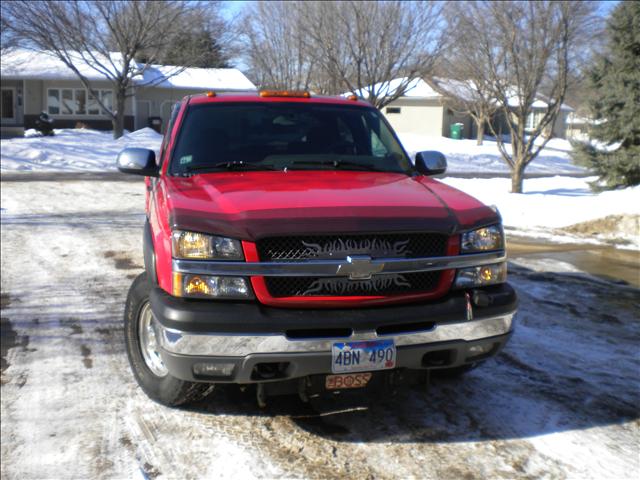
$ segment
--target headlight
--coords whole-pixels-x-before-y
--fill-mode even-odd
[[[244,260],[241,242],[234,239],[192,232],[176,230],[172,234],[172,254],[174,258],[185,259],[208,259],[231,260]]]
[[[459,289],[477,287],[503,283],[506,282],[507,274],[507,266],[506,262],[461,269],[457,271],[456,279],[454,283],[454,287]]]
[[[468,232],[462,234],[461,243],[461,253],[469,253],[504,249],[504,238],[502,226],[498,224]]]
[[[193,274],[186,274],[174,272],[173,277],[173,296],[199,298],[217,298],[240,299],[248,299],[253,297],[253,295],[247,279],[242,277],[216,276]]]

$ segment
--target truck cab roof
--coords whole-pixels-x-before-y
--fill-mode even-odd
[[[199,104],[229,102],[262,102],[266,103],[273,102],[329,104],[355,105],[365,107],[372,108],[371,104],[354,96],[348,97],[318,95],[307,92],[281,91],[261,90],[263,91],[209,92],[204,92],[200,94],[190,95],[184,99],[190,104]]]

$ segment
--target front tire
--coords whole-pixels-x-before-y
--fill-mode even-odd
[[[149,302],[149,296],[151,285],[145,273],[141,273],[134,281],[129,290],[126,303],[124,319],[125,343],[130,366],[138,384],[150,398],[165,406],[173,407],[200,400],[208,395],[213,389],[213,384],[199,383],[185,381],[172,376],[162,361],[152,325],[152,314]]]

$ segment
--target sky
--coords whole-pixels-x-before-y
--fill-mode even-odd
[[[232,20],[249,2],[245,0],[232,0],[224,2],[224,8],[222,13],[224,17],[228,20]]]
[[[229,19],[233,18],[236,14],[242,10],[248,2],[247,0],[229,0],[224,2],[225,8],[223,14],[225,18]],[[619,0],[603,0],[600,5],[599,10],[603,15],[608,15],[611,11],[619,2]]]

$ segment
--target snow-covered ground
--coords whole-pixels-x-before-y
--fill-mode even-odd
[[[115,141],[111,132],[99,131],[88,129],[55,129],[55,136],[47,137],[40,136],[35,130],[27,130],[24,138],[1,139],[0,143],[1,147],[0,171],[4,172],[13,171],[93,171],[116,171],[115,158],[122,149],[129,147],[141,147],[159,151],[162,136],[148,127],[125,135]]]
[[[508,167],[502,158],[496,143],[492,138],[487,136],[481,146],[476,145],[476,140],[467,139],[455,140],[444,137],[432,137],[416,134],[400,133],[399,137],[403,145],[413,159],[417,151],[435,150],[446,154],[449,173],[509,173]],[[569,153],[572,149],[568,140],[556,138],[550,140],[540,154],[527,168],[527,173],[564,174],[585,174],[585,169],[572,163]],[[506,145],[509,152],[510,146]]]
[[[122,324],[125,295],[132,280],[142,269],[141,231],[143,222],[144,184],[139,182],[69,180],[22,181],[4,180],[0,189],[2,325],[1,429],[1,477],[6,479],[75,478],[348,478],[510,478],[637,479],[640,475],[640,372],[638,290],[594,279],[556,261],[518,260],[510,265],[510,280],[519,292],[520,304],[515,335],[500,356],[458,380],[436,380],[428,391],[410,391],[391,398],[358,399],[360,408],[326,415],[331,403],[306,407],[295,397],[277,399],[265,410],[257,409],[253,390],[221,389],[188,410],[169,410],[150,401],[135,384],[126,360]]]

